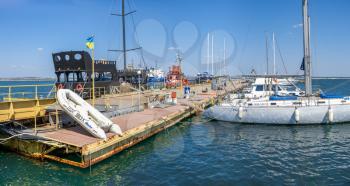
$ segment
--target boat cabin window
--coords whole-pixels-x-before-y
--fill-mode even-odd
[[[58,82],[65,82],[65,75],[66,74],[62,73],[60,75],[59,73]]]
[[[272,90],[275,91],[276,89],[276,85],[273,85]],[[277,85],[277,90],[279,91],[283,90],[278,86]]]
[[[77,79],[76,75],[74,74],[76,73],[69,73],[68,76],[68,82],[75,82]]]
[[[257,85],[256,87],[256,91],[264,91],[264,86],[262,85]]]
[[[81,72],[81,79],[78,79],[79,82],[87,82],[88,80],[88,76],[86,72]]]

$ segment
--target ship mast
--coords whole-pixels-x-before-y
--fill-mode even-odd
[[[123,46],[122,50],[110,50],[108,51],[121,52],[123,53],[123,65],[125,71],[127,68],[127,52],[140,49],[142,48],[140,47],[129,49],[127,49],[126,44],[126,19],[125,21],[126,16],[127,16],[136,12],[137,11],[133,11],[126,13],[125,12],[125,0],[122,0],[122,7],[121,14],[113,14],[113,13],[110,15],[119,16],[120,16],[122,21],[122,48]]]
[[[124,69],[125,71],[127,67],[126,60],[126,36],[125,21],[125,0],[122,0],[122,15],[121,13],[122,21],[122,33],[123,37],[122,35],[123,39],[122,37],[123,43],[123,55]]]
[[[305,88],[306,96],[311,96],[312,94],[312,86],[311,67],[311,61],[310,42],[310,18],[308,14],[308,0],[303,0],[303,25],[304,45],[304,58],[303,60],[304,68]]]

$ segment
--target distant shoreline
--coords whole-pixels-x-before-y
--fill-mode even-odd
[[[14,78],[0,78],[0,81],[54,81],[57,79],[53,78],[49,78],[33,77],[18,77]]]

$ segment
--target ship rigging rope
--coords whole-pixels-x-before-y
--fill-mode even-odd
[[[133,28],[135,33],[135,37],[139,45],[140,45],[140,41],[136,27],[136,26],[133,14],[131,14],[132,24],[133,22]],[[146,66],[146,64],[143,53],[143,48],[140,49],[141,59],[142,61],[144,66]],[[127,1],[130,11],[132,8],[131,4],[130,6],[130,1]],[[132,0],[133,2],[134,7],[136,8],[135,2]]]
[[[4,138],[0,139],[0,144],[4,144],[9,140],[13,138],[27,134],[29,135],[33,135],[32,134],[26,133],[22,133],[20,134],[14,135],[10,137],[6,138]]]
[[[281,52],[277,39],[275,37],[276,46],[278,50],[278,52],[280,56],[284,70],[287,75],[288,73],[284,60],[284,59]]]
[[[288,73],[287,69],[286,67],[284,59],[282,55],[282,53],[279,46],[277,39],[275,37],[276,46],[278,50],[278,52],[280,56],[284,70],[287,75]],[[288,82],[294,86],[295,88],[299,88],[298,86],[294,84],[294,83],[287,78],[286,77],[287,82]]]
[[[108,39],[107,44],[108,50],[106,51],[107,57],[107,59],[111,59],[110,56],[110,49],[112,49],[112,41],[113,41],[112,39]],[[105,26],[107,29],[108,31],[109,26],[112,21],[111,22],[112,17],[109,15],[106,20],[106,24]],[[116,0],[110,0],[109,10],[109,14],[110,12],[112,15],[113,11],[113,7],[114,3],[112,3]],[[109,36],[112,37],[112,35],[113,34],[109,33]]]

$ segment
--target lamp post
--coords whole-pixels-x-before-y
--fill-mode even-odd
[[[141,89],[140,82],[141,84],[140,80],[141,70],[138,70],[137,72],[138,76],[138,80],[139,90],[139,96],[138,100],[139,98],[138,103],[139,103],[138,106],[138,111],[140,111],[141,101]]]

